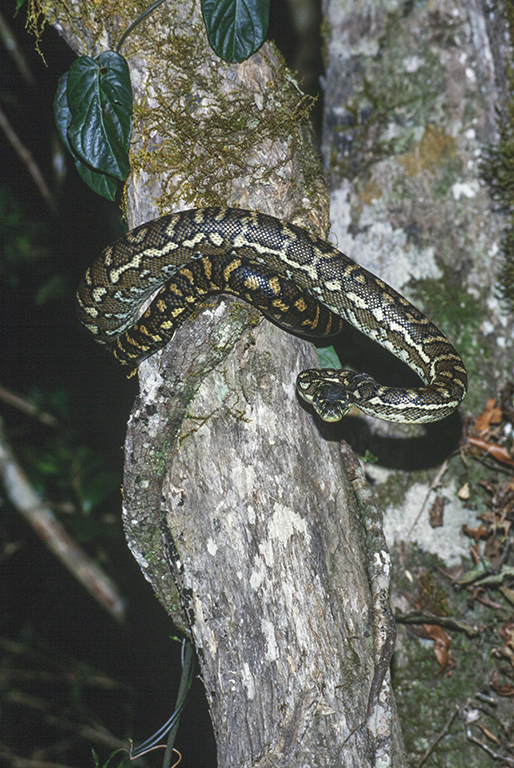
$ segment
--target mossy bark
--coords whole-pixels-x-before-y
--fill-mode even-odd
[[[490,499],[479,490],[491,473],[467,461],[458,454],[467,418],[477,416],[511,378],[514,365],[513,319],[500,300],[502,232],[508,221],[483,180],[484,147],[498,141],[500,125],[508,126],[512,113],[512,5],[508,2],[491,5],[479,0],[428,0],[421,2],[328,0],[323,4],[326,65],[324,160],[330,173],[332,234],[340,248],[407,296],[448,335],[463,357],[470,377],[469,393],[458,415],[441,423],[412,429],[364,419],[348,421],[340,431],[360,453],[370,449],[379,462],[366,468],[385,511],[385,531],[394,561],[393,604],[403,611],[413,611],[405,593],[417,597],[417,578],[432,572],[443,581],[455,607],[455,615],[480,625],[480,620],[440,571],[469,560],[470,540],[463,531],[477,527],[477,515],[486,511]],[[411,629],[400,629],[395,669],[409,764],[418,765],[430,749],[430,765],[493,765],[494,760],[466,739],[465,704],[488,685],[492,625],[472,642],[450,630],[457,665],[450,679],[439,673],[432,649],[414,636]],[[364,356],[371,372],[391,383],[405,380],[405,371],[385,370],[385,362],[359,341],[357,357],[348,346],[341,348],[341,361],[360,367]],[[435,501],[444,507],[444,525],[433,527],[428,518]],[[421,679],[412,676],[412,670],[421,670],[420,658],[425,665]],[[508,708],[508,701],[496,701],[497,711]],[[452,721],[440,742],[435,743],[445,724]],[[470,486],[469,497],[457,491]],[[451,720],[456,705],[460,716]],[[505,615],[512,609],[504,602]]]

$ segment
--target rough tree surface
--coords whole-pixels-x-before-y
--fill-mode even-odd
[[[454,453],[465,433],[466,419],[476,417],[511,379],[514,368],[514,322],[499,299],[500,242],[506,221],[480,175],[485,147],[498,141],[499,128],[512,114],[512,4],[507,0],[492,4],[475,0],[427,0],[423,2],[329,0],[324,3],[326,42],[325,119],[322,149],[331,184],[331,236],[348,255],[383,278],[417,305],[447,334],[462,355],[469,374],[469,393],[457,415],[427,428],[388,424],[367,418],[347,420],[344,434],[360,454],[369,449],[379,460],[365,469],[384,512],[384,530],[393,560],[392,601],[396,611],[413,611],[407,596],[422,594],[422,579],[432,578],[457,616],[479,626],[481,639],[471,642],[463,632],[449,631],[455,668],[451,677],[441,673],[431,647],[416,638],[411,628],[399,627],[393,679],[410,764],[450,765],[454,768],[495,765],[495,760],[466,737],[471,729],[482,742],[480,727],[501,735],[494,749],[502,755],[502,722],[511,722],[512,702],[497,695],[494,705],[495,717],[467,726],[465,708],[479,690],[487,690],[496,668],[490,649],[493,625],[489,634],[482,628],[491,617],[466,604],[464,595],[438,574],[462,566],[472,567],[468,529],[475,529],[489,502],[487,495],[473,490],[491,481],[483,465]],[[370,372],[384,375],[384,361],[359,341],[357,357],[346,347],[344,361],[358,367],[366,354]],[[426,754],[458,707],[458,715],[427,761]],[[431,526],[429,512],[433,508],[445,509],[440,525]],[[399,370],[388,374],[401,382],[405,374]],[[509,475],[498,466],[499,477],[508,482]],[[513,606],[505,602],[503,610],[510,617]],[[473,489],[467,498],[461,487]]]

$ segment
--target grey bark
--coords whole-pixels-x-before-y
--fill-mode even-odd
[[[328,0],[324,1],[326,58],[323,154],[330,175],[332,236],[342,250],[409,298],[448,335],[462,355],[469,374],[469,393],[460,412],[471,421],[512,377],[514,366],[514,324],[498,297],[499,243],[506,218],[493,202],[479,172],[485,146],[498,139],[498,124],[512,110],[512,84],[507,75],[512,66],[512,40],[506,18],[509,2],[488,3],[477,0],[428,0],[419,4],[400,0]],[[412,581],[411,595],[417,594],[417,573],[434,568],[432,554],[441,559],[448,570],[469,559],[469,538],[462,532],[477,525],[477,508],[458,494],[464,482],[472,487],[481,478],[472,461],[464,474],[460,456],[449,461],[444,472],[424,455],[439,443],[448,446],[439,458],[441,464],[461,438],[465,447],[465,425],[450,421],[414,430],[365,418],[370,449],[386,461],[366,468],[383,509],[387,542],[394,556],[399,582],[407,573]],[[396,663],[397,703],[412,725],[405,737],[410,765],[421,764],[436,742],[439,726],[411,714],[429,711],[435,701],[425,694],[434,680],[432,670],[425,678],[412,681],[413,656],[422,650],[400,630]],[[460,715],[428,760],[449,764],[484,765],[484,753],[467,743]],[[474,683],[441,696],[440,718],[448,722],[454,707],[466,700]],[[433,528],[428,513],[436,500],[444,503],[444,526]],[[393,576],[392,604],[404,612],[412,610],[412,604],[395,585]],[[387,461],[392,456],[410,460],[415,451],[421,469],[406,473],[404,463]],[[462,664],[472,668],[475,662],[462,651]],[[447,437],[453,426],[453,446]]]
[[[254,311],[232,298],[211,303],[194,322],[181,329],[165,350],[139,366],[140,396],[130,417],[126,445],[123,513],[129,546],[159,598],[178,626],[195,641],[217,742],[219,768],[371,766],[403,766],[403,753],[388,669],[394,634],[388,604],[389,558],[381,535],[380,514],[367,491],[360,467],[349,451],[331,440],[295,397],[295,380],[299,370],[317,365],[311,346],[258,319]],[[293,134],[250,149],[244,160],[251,172],[233,180],[231,203],[298,220],[297,211],[323,235],[326,206],[318,179],[307,183],[301,156],[310,149],[295,133],[299,154],[292,154]],[[266,46],[245,65],[220,66],[220,87],[238,98],[238,92],[253,93],[258,104],[283,74]],[[131,63],[136,96],[152,107],[157,87],[173,95],[173,82],[162,83],[162,72],[170,79],[169,57],[160,62],[156,48],[147,47],[156,83],[150,83],[144,42],[139,38]],[[157,215],[152,198],[160,193],[160,178],[141,173],[130,183],[127,196],[130,225]],[[56,24],[76,46],[78,38],[63,15]],[[89,41],[86,50],[93,51],[115,33],[111,29]],[[256,182],[251,168],[274,165],[265,182]],[[200,84],[196,94],[206,112],[217,107],[203,102]],[[88,24],[82,30],[82,40],[90,34]],[[153,43],[161,33],[153,26]],[[199,63],[198,83],[204,74]]]

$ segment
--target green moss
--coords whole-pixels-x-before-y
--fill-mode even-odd
[[[340,659],[341,669],[344,682],[344,688],[351,690],[359,686],[361,683],[363,675],[363,666],[362,661],[358,653],[348,644],[344,657]],[[372,639],[370,636],[369,640],[372,648]]]
[[[432,189],[435,199],[443,200],[448,197],[448,191],[461,177],[463,166],[462,161],[460,157],[453,157],[448,159],[441,171],[434,180],[432,184]]]
[[[500,268],[499,275],[499,292],[500,296],[505,302],[512,312],[514,309],[514,214],[510,220],[500,244],[500,249],[503,256],[503,262]]]
[[[393,472],[388,474],[387,479],[378,485],[375,489],[380,506],[384,509],[391,507],[398,508],[403,506],[406,495],[414,483],[418,482],[423,483],[427,483],[427,474],[424,472]]]
[[[425,279],[411,280],[409,286],[418,304],[427,304],[431,307],[432,319],[446,333],[450,336],[461,352],[471,354],[476,352],[477,339],[482,321],[480,300],[463,291],[461,285],[456,280],[451,271],[443,266],[443,276],[439,279]]]
[[[143,556],[149,565],[158,566],[161,564],[160,558],[156,553],[154,549],[151,548],[143,553]]]
[[[283,153],[271,151],[280,140],[288,145],[290,154],[301,166],[301,176],[307,195],[320,185],[321,167],[306,135],[309,114],[315,99],[302,93],[277,52],[267,62],[272,74],[262,92],[241,86],[234,77],[234,66],[222,61],[211,51],[203,23],[196,13],[193,1],[189,17],[183,20],[173,3],[160,7],[137,27],[124,43],[121,53],[127,57],[144,55],[149,62],[155,61],[159,76],[148,79],[145,93],[135,102],[131,159],[131,167],[134,177],[142,172],[160,177],[162,192],[155,201],[160,212],[169,207],[170,199],[201,206],[226,204],[238,179],[244,179],[246,186],[266,185],[284,165]],[[92,11],[77,18],[63,0],[30,0],[29,16],[33,29],[40,30],[45,19],[55,16],[55,7],[83,44],[84,52],[94,56],[105,48],[106,33],[114,46],[129,25],[148,5],[139,1],[128,5],[122,0],[91,0]],[[267,162],[252,162],[253,152],[269,150]],[[153,33],[152,25],[162,21],[165,12],[167,22]]]
[[[408,659],[408,666],[404,669],[394,668],[394,685],[409,764],[415,766],[433,742],[449,720],[456,705],[462,705],[475,694],[479,686],[477,678],[477,655],[469,653],[469,641],[461,636],[452,637],[452,656],[457,660],[457,668],[450,677],[444,674],[437,674],[438,668],[431,643],[427,641],[422,642],[409,631],[401,631],[402,651]],[[461,722],[454,721],[447,734],[436,747],[428,763],[433,768],[482,766],[493,765],[478,748],[469,745]]]
[[[511,310],[514,309],[514,122],[500,125],[500,139],[498,144],[489,147],[485,150],[481,166],[481,176],[489,184],[491,195],[501,209],[508,213],[507,225],[500,243],[500,251],[504,259],[499,272],[498,291],[500,296]]]
[[[448,616],[449,614],[447,591],[440,583],[436,581],[430,570],[420,574],[419,580],[418,597],[421,610],[426,610],[438,616]]]
[[[153,458],[153,462],[154,468],[158,476],[161,476],[165,470],[167,463],[169,459],[170,452],[172,449],[172,442],[169,440],[164,440],[159,450],[154,453]]]
[[[402,18],[396,12],[390,14],[376,56],[366,64],[366,70],[362,72],[361,86],[344,105],[347,116],[346,124],[339,129],[341,133],[347,133],[351,139],[351,149],[349,154],[342,162],[335,147],[331,157],[331,166],[338,174],[351,179],[362,174],[364,161],[366,167],[370,167],[382,159],[409,152],[415,143],[417,127],[425,124],[443,85],[443,72],[439,59],[431,50],[428,43],[421,40],[411,55],[416,58],[416,66],[409,72],[405,65],[405,41],[401,38],[407,33]]]
[[[225,73],[229,65],[214,59],[208,52],[203,27],[193,25],[189,35],[169,35],[166,46],[160,51],[161,58],[170,65],[169,76],[152,83],[154,104],[150,110],[144,98],[135,107],[135,130],[140,138],[139,149],[132,154],[133,172],[159,173],[164,192],[156,202],[160,210],[172,199],[180,198],[189,204],[218,205],[226,203],[238,178],[247,177],[249,173],[248,159],[253,151],[264,144],[272,145],[278,140],[292,140],[291,154],[296,154],[301,139],[298,124],[306,121],[313,102],[312,98],[299,93],[291,84],[284,69],[275,71],[276,80],[264,93],[261,102],[251,90],[238,89],[228,93],[223,87]],[[284,162],[281,158],[274,162],[254,164],[248,184],[266,185]],[[168,83],[173,80],[173,97],[160,85]],[[318,174],[306,163],[306,179]],[[198,61],[204,61],[200,73],[196,65]],[[156,134],[160,137],[156,147],[154,139]]]
[[[450,269],[442,266],[443,275],[441,279],[426,279],[412,280],[409,284],[415,304],[430,306],[432,320],[450,339],[461,355],[468,372],[469,382],[477,388],[476,392],[470,391],[471,399],[468,403],[469,408],[477,407],[481,410],[483,403],[483,372],[489,368],[492,351],[490,345],[484,344],[481,328],[484,317],[483,302],[463,291],[461,286]]]

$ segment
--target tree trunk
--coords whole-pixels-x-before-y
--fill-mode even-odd
[[[514,35],[512,3],[506,0],[491,4],[482,0],[427,0],[420,3],[373,0],[324,0],[326,73],[325,78],[325,117],[322,150],[330,177],[332,235],[341,250],[402,292],[445,332],[462,355],[469,374],[469,392],[459,413],[469,417],[467,428],[512,377],[514,366],[514,320],[499,300],[500,241],[506,218],[480,176],[485,147],[498,140],[498,124],[508,125],[512,137],[513,94],[512,57]],[[483,485],[488,473],[475,462],[466,460],[466,425],[456,415],[427,427],[388,424],[367,417],[346,421],[353,445],[372,452],[379,460],[366,468],[384,513],[384,528],[393,559],[392,604],[402,612],[412,611],[410,596],[423,596],[423,579],[469,562],[470,539],[464,531],[476,528],[480,495],[473,490],[469,499],[458,491]],[[477,688],[488,686],[489,669],[468,683],[462,669],[481,669],[481,648],[463,644],[455,654],[454,687],[445,685],[430,664],[409,628],[399,628],[394,689],[404,729],[409,764],[434,764],[482,766],[488,758],[465,738],[471,732],[460,707]],[[444,506],[444,525],[432,526],[429,511]],[[457,706],[461,714],[441,741],[439,734]],[[449,582],[441,586],[455,613],[457,609]],[[341,361],[361,367],[348,349]],[[455,646],[459,644],[458,632],[448,632]],[[380,361],[378,370],[365,369],[384,377]],[[462,460],[454,452],[462,446]],[[376,367],[376,356],[367,362]]]
[[[294,393],[297,373],[316,364],[313,347],[260,319],[256,311],[234,298],[211,302],[193,323],[181,328],[167,348],[139,366],[140,396],[131,415],[127,434],[123,512],[129,545],[160,600],[180,628],[194,639],[214,727],[220,768],[270,766],[403,766],[402,749],[388,669],[395,636],[388,605],[389,558],[381,534],[380,515],[368,493],[359,464],[302,406]],[[293,82],[268,45],[242,65],[224,65],[208,50],[200,19],[188,6],[167,4],[151,17],[141,35],[129,39],[123,51],[130,63],[138,114],[133,162],[134,173],[127,190],[129,224],[133,226],[167,210],[218,202],[252,208],[314,227],[322,236],[327,234],[327,203],[320,170],[312,160],[312,149],[296,118],[304,106]],[[119,6],[92,19],[88,5],[77,4],[79,22],[61,10],[54,23],[76,49],[94,56],[131,21]],[[249,111],[253,118],[242,131],[238,126]],[[160,27],[163,9],[175,16]]]

